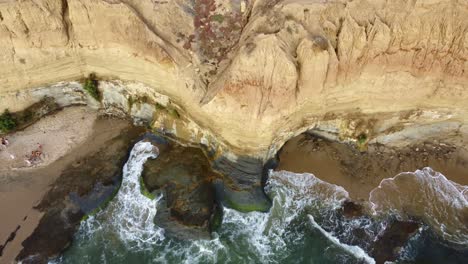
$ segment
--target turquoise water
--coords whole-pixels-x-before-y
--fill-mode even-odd
[[[144,162],[149,158],[157,158],[150,143],[140,142],[134,146],[129,159],[123,170],[123,182],[118,194],[106,209],[91,217],[82,223],[71,247],[58,259],[54,263],[225,263],[374,263],[373,259],[366,253],[371,249],[368,240],[359,240],[354,234],[354,230],[364,230],[368,239],[375,239],[381,231],[385,229],[386,217],[346,219],[340,214],[341,203],[348,198],[348,193],[343,188],[322,181],[311,174],[297,174],[286,172],[271,172],[265,191],[272,199],[273,205],[269,213],[241,213],[225,207],[222,226],[211,240],[182,241],[167,236],[162,228],[152,221],[156,215],[159,199],[151,200],[140,194],[139,180]],[[468,263],[468,252],[462,242],[457,248],[443,239],[429,226],[423,226],[403,249],[398,262],[407,263]]]

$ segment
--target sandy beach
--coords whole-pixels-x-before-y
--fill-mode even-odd
[[[33,208],[39,203],[52,184],[66,167],[78,159],[96,151],[104,146],[108,140],[118,136],[123,129],[129,126],[129,121],[115,119],[99,118],[97,112],[86,107],[70,107],[46,117],[23,130],[8,136],[9,144],[6,149],[0,150],[0,207],[4,213],[2,217],[0,228],[0,244],[3,248],[0,258],[0,263],[13,263],[14,259],[22,248],[21,244],[32,232],[41,218],[42,213]],[[31,152],[39,149],[41,144],[41,156],[31,164],[25,161]]]

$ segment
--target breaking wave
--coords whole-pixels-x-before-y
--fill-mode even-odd
[[[328,232],[323,229],[315,220],[313,216],[309,215],[308,216],[310,221],[313,227],[320,231],[326,238],[336,245],[342,248],[348,252],[354,255],[356,258],[361,259],[367,263],[371,264],[375,264],[375,260],[368,255],[363,249],[357,246],[352,246],[345,244],[344,244],[337,238],[332,235]]]
[[[145,248],[164,239],[164,230],[154,225],[153,220],[157,212],[157,204],[161,197],[151,200],[140,193],[140,182],[139,180],[145,161],[150,158],[157,158],[158,149],[149,142],[137,142],[131,152],[128,160],[123,169],[123,177],[121,187],[117,195],[103,214],[96,217],[92,217],[83,224],[82,228],[85,233],[91,234],[101,229],[105,228],[112,229],[126,245],[133,250],[140,250]],[[100,221],[104,216],[108,221]]]
[[[404,219],[411,218],[416,218],[421,220],[429,226],[446,241],[464,245],[468,245],[468,186],[463,186],[449,180],[442,174],[427,167],[417,171],[401,173],[393,178],[385,179],[381,182],[379,186],[370,193],[370,201],[372,205],[372,210],[374,214],[386,215],[392,214]]]
[[[72,246],[56,263],[364,263],[376,263],[369,255],[372,249],[372,242],[378,239],[387,226],[386,220],[381,217],[363,216],[350,219],[344,218],[341,209],[344,201],[349,199],[348,192],[342,187],[325,182],[310,174],[298,174],[285,171],[271,171],[264,191],[272,200],[272,207],[268,213],[253,212],[243,213],[224,207],[223,223],[217,233],[213,233],[211,240],[181,240],[165,235],[163,230],[154,221],[158,205],[163,199],[150,200],[140,193],[140,181],[143,165],[148,158],[157,158],[157,150],[148,142],[140,142],[135,145],[123,170],[122,186],[117,195],[107,208],[83,222]],[[374,214],[379,216],[391,214],[419,216],[433,225],[443,226],[444,237],[461,242],[466,238],[467,232],[463,229],[456,230],[466,221],[467,187],[455,184],[428,168],[414,173],[401,174],[392,179],[385,180],[372,192],[370,200]],[[408,260],[415,254],[405,253]],[[414,252],[408,246],[403,252]],[[449,218],[444,212],[456,218]],[[425,207],[424,211],[418,207]]]

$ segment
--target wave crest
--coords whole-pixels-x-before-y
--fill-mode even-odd
[[[463,186],[449,180],[443,175],[428,167],[412,172],[407,172],[401,173],[392,178],[384,179],[377,188],[370,193],[370,202],[372,206],[373,214],[378,215],[394,214],[402,218],[417,217],[433,228],[432,229],[446,240],[454,243],[468,245],[468,186]]]

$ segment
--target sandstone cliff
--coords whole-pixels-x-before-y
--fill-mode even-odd
[[[20,97],[18,91],[66,80],[76,80],[93,72],[102,78],[141,82],[174,100],[201,126],[210,130],[229,145],[246,153],[264,154],[273,143],[281,144],[284,140],[301,131],[312,127],[320,121],[352,112],[367,114],[389,113],[421,109],[447,113],[447,119],[466,124],[468,105],[468,2],[464,0],[335,0],[42,0],[2,1],[0,7],[0,109],[19,110],[29,103],[28,98]]]

